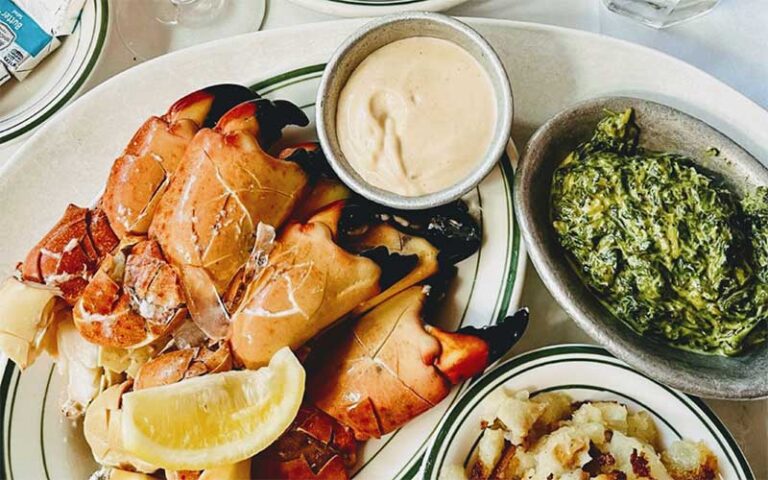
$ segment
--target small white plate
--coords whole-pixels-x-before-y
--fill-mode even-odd
[[[704,442],[717,456],[722,478],[748,480],[755,478],[744,456],[731,435],[718,418],[701,400],[665,386],[635,371],[600,347],[585,345],[561,345],[532,351],[514,358],[500,365],[476,381],[445,415],[425,457],[422,479],[437,480],[442,469],[455,463],[466,466],[480,438],[480,418],[482,401],[494,390],[503,387],[513,390],[527,390],[533,395],[545,392],[557,391],[566,393],[576,401],[591,400],[613,400],[624,404],[634,410],[645,410],[652,415],[660,432],[663,446],[681,438]]]
[[[468,0],[289,0],[294,3],[315,11],[332,15],[347,17],[356,17],[377,16],[407,11],[443,11],[463,3]]]
[[[73,34],[64,38],[61,46],[41,62],[29,76],[22,82],[11,79],[0,88],[0,145],[10,141],[38,126],[70,101],[82,86],[94,68],[104,45],[109,22],[108,0],[87,0],[78,25]]]

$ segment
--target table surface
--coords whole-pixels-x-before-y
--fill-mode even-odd
[[[600,33],[642,44],[685,60],[733,87],[764,108],[768,108],[768,0],[722,0],[720,5],[708,15],[683,24],[662,30],[651,29],[607,11],[598,0],[471,0],[448,11],[451,15],[506,19],[544,23]],[[757,479],[768,479],[768,401],[739,402],[708,400],[709,404],[729,428],[748,457]],[[84,92],[139,62],[124,45],[112,26],[101,60],[84,88]],[[261,29],[271,29],[298,24],[334,20],[338,18],[304,9],[285,0],[268,0],[268,9]],[[535,309],[542,300],[525,295],[541,282],[533,268],[529,265],[522,302]],[[542,337],[530,332],[521,347],[531,348],[559,342],[550,336]],[[25,142],[23,137],[0,147],[0,166]],[[578,339],[568,338],[560,340],[571,342]]]

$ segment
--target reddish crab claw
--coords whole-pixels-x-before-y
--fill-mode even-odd
[[[101,260],[117,246],[118,242],[103,212],[98,208],[92,210],[69,205],[61,219],[40,241],[28,254],[24,262],[18,266],[22,280],[46,285],[60,290],[62,297],[70,304],[74,304],[88,283],[92,274],[96,271]]]
[[[522,310],[500,325],[483,329],[465,329],[452,333],[424,323],[422,317],[427,294],[422,286],[414,286],[387,300],[356,321],[349,332],[345,332],[337,342],[326,345],[317,362],[319,366],[311,378],[308,398],[319,408],[353,430],[357,440],[376,438],[391,432],[435,405],[447,396],[453,384],[479,374],[517,341],[527,325],[527,310]]]

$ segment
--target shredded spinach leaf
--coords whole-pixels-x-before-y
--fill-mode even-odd
[[[609,112],[599,123],[591,140],[579,146],[563,160],[553,176],[551,206],[552,223],[560,243],[583,280],[613,314],[640,334],[657,338],[676,347],[698,352],[733,356],[765,340],[768,320],[768,188],[759,188],[741,201],[718,178],[696,166],[689,158],[673,153],[647,151],[639,147],[640,130],[634,120],[633,110],[617,113]]]

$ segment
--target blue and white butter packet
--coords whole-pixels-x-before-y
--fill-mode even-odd
[[[55,37],[59,37],[69,35],[73,33],[85,4],[85,0],[15,0],[16,5],[22,9],[38,22],[41,27]]]
[[[83,7],[85,0],[0,0],[0,65],[17,80],[23,80],[37,64],[60,45],[60,41],[57,37],[71,34],[76,25]],[[0,71],[0,84],[9,79],[7,75]]]

